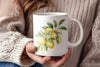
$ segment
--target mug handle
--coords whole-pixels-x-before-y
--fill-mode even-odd
[[[70,43],[72,42],[68,41],[70,47],[74,47],[78,46],[81,42],[83,38],[83,28],[81,24],[78,20],[74,19],[70,19],[69,22],[75,22],[79,25],[80,31],[80,36],[79,40],[75,43]]]

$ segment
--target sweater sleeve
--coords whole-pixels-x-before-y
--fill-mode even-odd
[[[15,63],[21,66],[28,66],[34,64],[34,62],[28,57],[27,56],[23,58],[23,54],[22,56],[23,52],[23,51],[25,47],[25,46],[29,41],[33,41],[33,39],[25,37],[25,36],[20,33],[19,33],[17,29],[19,29],[21,31],[25,30],[24,29],[24,22],[23,22],[19,20],[16,19],[18,18],[10,17],[3,17],[1,18],[0,19],[0,61],[3,62],[10,62]]]
[[[97,7],[97,15],[96,15],[96,18],[94,22],[94,24],[92,29],[92,39],[90,38],[91,40],[89,40],[89,43],[86,44],[85,48],[84,48],[84,52],[85,52],[84,54],[85,54],[85,57],[83,59],[82,63],[81,63],[80,67],[100,67],[100,1],[98,2],[98,7]],[[87,51],[89,51],[87,52]],[[86,53],[88,53],[86,54]],[[87,47],[86,47],[87,46]]]
[[[32,41],[32,39],[26,37],[21,34],[22,33],[10,31],[9,32],[3,33],[0,34],[0,61],[3,62],[12,62],[22,66],[24,66],[32,64],[32,60],[26,57],[24,58],[22,58],[22,53],[27,42],[28,43],[30,41]]]
[[[23,51],[26,45],[29,41],[33,41],[34,40],[23,35],[25,27],[24,17],[22,9],[18,2],[17,1],[19,0],[0,0],[0,62],[10,62],[15,63],[21,66],[29,66],[35,63],[35,62],[31,60],[28,56],[23,55]]]

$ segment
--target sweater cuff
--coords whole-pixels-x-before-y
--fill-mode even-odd
[[[21,66],[29,66],[35,63],[35,62],[30,59],[29,57],[23,58],[22,57],[23,52],[26,45],[29,41],[33,41],[33,39],[24,37],[25,38],[23,38],[18,42],[16,42],[16,46],[15,46],[13,51],[12,52],[11,56],[10,57],[10,61],[16,63]]]

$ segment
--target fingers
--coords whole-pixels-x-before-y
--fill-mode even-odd
[[[61,60],[60,60],[56,63],[57,65],[58,66],[62,65],[66,62],[64,61],[68,61],[68,59],[69,59],[71,55],[71,50],[73,49],[69,48],[68,51],[68,53],[63,56]]]
[[[53,60],[48,61],[48,62],[51,66],[52,67],[58,67],[62,65],[67,61],[68,61],[69,57],[70,59],[72,49],[70,47],[68,50],[68,53],[66,54],[59,60],[57,62]]]
[[[30,53],[28,53],[29,57],[35,61],[41,64],[43,64],[50,60],[52,58],[49,56],[43,57]]]
[[[60,60],[56,62],[57,61],[53,60],[48,61],[49,64],[51,64],[51,67],[58,67],[64,64],[65,62],[69,57],[69,55],[67,54],[63,56],[61,60],[60,58]]]
[[[57,67],[58,67],[64,64],[67,58],[69,58],[69,55],[67,54],[63,56],[61,60],[60,60],[54,65]]]
[[[26,46],[26,50],[29,57],[35,61],[41,64],[43,64],[47,62],[51,57],[48,56],[44,57],[39,56],[33,53],[36,51],[35,45],[34,47],[33,42],[32,42],[28,43],[28,45]]]
[[[68,50],[68,53],[63,56],[61,60],[60,60],[56,63],[56,67],[57,65],[58,67],[62,65],[67,61],[68,61],[69,57],[70,59],[72,49],[70,47]]]
[[[56,61],[52,60],[51,60],[47,62],[49,63],[48,64],[52,65],[50,66],[53,67],[54,64],[55,66]]]
[[[36,50],[35,45],[34,47],[33,42],[29,43],[26,47],[26,50],[29,57],[35,61],[41,64],[43,64],[47,62],[52,66],[50,67],[58,67],[62,65],[67,61],[68,61],[68,60],[71,55],[71,53],[72,49],[70,48],[68,49],[68,53],[66,54],[59,60],[58,61],[52,60],[50,56],[42,57],[35,54],[34,53]],[[51,60],[50,61],[50,59],[51,59]]]
[[[69,48],[68,51],[68,55],[71,56],[72,48]]]

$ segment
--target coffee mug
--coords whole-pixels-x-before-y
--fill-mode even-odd
[[[74,19],[70,19],[69,20],[68,15],[67,13],[53,12],[46,12],[44,13],[38,13],[33,15],[33,27],[34,35],[33,33],[34,37],[33,35],[34,39],[34,46],[36,47],[37,51],[35,53],[36,55],[47,56],[61,56],[65,54],[67,54],[69,46],[70,47],[74,47],[78,46],[81,42],[83,37],[83,28],[81,24],[78,20]],[[80,36],[79,40],[75,43],[70,43],[72,42],[68,41],[68,26],[71,22],[75,22],[79,25],[80,31]]]

